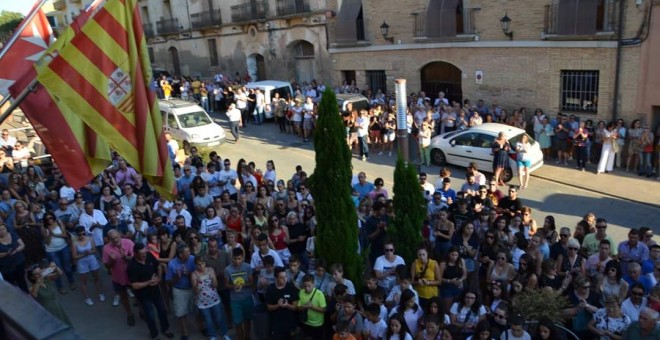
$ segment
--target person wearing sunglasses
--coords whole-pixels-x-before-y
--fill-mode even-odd
[[[630,318],[632,322],[638,321],[640,316],[640,311],[644,308],[648,306],[648,300],[645,294],[645,288],[642,284],[638,283],[631,286],[630,291],[629,297],[625,299],[621,305],[622,312]]]
[[[87,285],[88,274],[91,274],[98,298],[100,302],[105,301],[105,296],[103,292],[102,283],[100,279],[99,272],[100,265],[96,256],[96,246],[93,239],[87,235],[83,226],[77,226],[75,229],[75,238],[71,248],[72,257],[76,265],[76,269],[80,278],[80,288],[84,298],[84,302],[90,306],[95,305],[88,292]]]
[[[578,335],[580,339],[591,339],[591,333],[587,325],[588,321],[593,318],[593,314],[601,307],[601,296],[593,289],[591,289],[591,282],[584,274],[576,274],[572,280],[573,288],[573,292],[568,295],[568,297],[571,307],[563,310],[562,314],[566,316],[571,330]]]

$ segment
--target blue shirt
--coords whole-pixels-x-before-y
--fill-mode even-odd
[[[653,284],[650,279],[647,275],[640,275],[639,279],[635,282],[630,276],[626,275],[622,278],[628,283],[629,287],[629,292],[633,291],[632,290],[632,286],[637,283],[641,283],[644,287],[645,295],[649,294],[650,291],[653,286]]]
[[[181,273],[181,277],[174,285],[175,288],[180,289],[192,289],[192,285],[190,279],[190,275],[195,269],[194,256],[190,255],[184,264],[178,256],[168,263],[166,275],[165,279],[169,281],[173,280],[177,273]],[[187,270],[187,275],[183,275],[184,269]]]
[[[374,184],[370,182],[366,182],[362,184],[358,182],[358,183],[353,186],[353,189],[358,192],[360,200],[361,199],[362,199],[375,189],[375,188]]]
[[[436,190],[436,192],[440,192],[442,196],[442,197],[441,201],[446,203],[449,198],[451,198],[453,202],[456,202],[456,191],[450,188],[445,191],[441,188],[440,188]]]
[[[185,199],[188,200],[192,200],[192,191],[191,184],[194,178],[192,175],[186,176],[184,175],[177,180],[177,191],[179,194],[183,194]]]

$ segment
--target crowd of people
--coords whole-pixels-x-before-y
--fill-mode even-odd
[[[612,172],[615,166],[646,177],[660,179],[660,127],[653,133],[648,123],[635,118],[628,128],[622,118],[609,122],[601,120],[581,119],[577,115],[557,113],[554,118],[537,107],[532,115],[523,107],[509,111],[496,102],[488,106],[482,99],[474,103],[466,98],[462,102],[450,101],[442,91],[432,101],[423,90],[407,96],[408,110],[407,128],[419,145],[419,156],[422,164],[430,165],[430,149],[431,139],[434,135],[491,122],[503,123],[526,130],[539,144],[547,161],[554,160],[556,164],[566,165],[574,159],[576,168],[584,172],[588,163],[596,164],[596,173]],[[249,122],[261,125],[267,116],[274,116],[281,133],[294,133],[304,141],[308,141],[312,136],[318,111],[318,103],[326,86],[313,80],[309,83],[291,83],[295,93],[289,98],[280,98],[278,93],[269,104],[259,89],[244,87],[250,80],[249,76],[226,77],[219,72],[214,78],[214,82],[201,82],[199,78],[168,81],[164,76],[160,82],[164,97],[196,98],[207,110],[223,111],[233,103],[232,132],[236,141],[239,137],[238,127],[246,127]],[[369,88],[361,90],[352,82],[346,82],[332,89],[337,93],[352,93],[365,95],[371,107],[355,109],[349,104],[342,114],[346,127],[347,143],[364,160],[368,159],[370,151],[391,155],[395,137],[396,123],[394,97],[379,90],[373,91]],[[175,84],[176,91],[172,91],[170,83]]]
[[[420,187],[428,203],[428,215],[420,231],[423,238],[412,264],[397,255],[396,241],[388,238],[387,229],[394,227],[393,202],[380,177],[371,182],[363,171],[352,178],[352,197],[355,204],[360,250],[370,249],[366,271],[355,282],[345,277],[343,263],[328,263],[315,252],[317,221],[314,198],[306,185],[307,173],[298,165],[292,176],[278,176],[274,160],[268,161],[263,172],[255,163],[240,159],[235,163],[213,152],[204,160],[193,147],[187,159],[173,165],[177,186],[177,197],[170,199],[155,192],[132,167],[117,155],[113,165],[78,192],[69,186],[56,165],[48,170],[32,164],[3,174],[0,214],[0,272],[5,280],[27,292],[64,323],[72,324],[58,296],[80,289],[80,303],[90,306],[105,302],[108,283],[112,288],[112,304],[123,308],[129,326],[136,325],[136,314],[145,322],[151,338],[173,337],[168,316],[175,316],[183,340],[191,333],[188,316],[197,316],[197,326],[209,339],[227,338],[232,326],[238,340],[253,338],[292,339],[296,337],[316,339],[561,339],[564,331],[546,318],[531,327],[515,297],[535,290],[566,297],[570,304],[561,311],[566,325],[582,339],[658,339],[660,335],[660,246],[653,241],[653,231],[649,228],[630,229],[627,240],[617,243],[607,234],[607,219],[587,212],[572,228],[556,228],[553,216],[536,217],[513,186],[503,193],[498,178],[488,178],[472,163],[464,183],[453,189],[450,169],[443,168],[434,182],[427,173],[419,173]],[[428,126],[416,123],[415,112],[410,132],[425,137],[425,128],[436,133],[462,127],[459,119],[450,126],[444,121],[431,123],[435,112],[423,112]],[[492,113],[484,116],[513,118],[516,125],[525,114]],[[368,138],[363,133],[356,133],[364,155]],[[109,271],[109,283],[100,272],[101,264]],[[387,110],[388,105],[376,103],[374,111]],[[351,142],[352,132],[347,125],[347,143]],[[449,107],[441,97],[439,107]]]

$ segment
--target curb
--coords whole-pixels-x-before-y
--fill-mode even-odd
[[[569,186],[578,188],[584,190],[593,192],[623,200],[647,206],[658,209],[660,209],[660,204],[656,204],[638,200],[604,191],[582,185],[567,182],[556,178],[552,178],[545,176],[538,175],[533,172],[530,176],[535,177],[549,181]]]

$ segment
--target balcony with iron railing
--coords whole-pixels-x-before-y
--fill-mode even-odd
[[[170,19],[162,19],[156,22],[156,26],[157,32],[160,35],[174,34],[179,33],[181,29],[177,18],[174,18]]]
[[[471,36],[476,35],[476,12],[480,9],[476,8],[466,8],[465,11],[456,13],[456,36],[435,36],[431,33],[428,32],[427,23],[427,12],[412,13],[413,19],[413,37],[419,40],[430,39],[440,39],[444,38],[450,40],[461,40],[461,36]],[[438,20],[438,18],[434,18],[433,20]]]
[[[232,22],[236,23],[252,21],[263,19],[265,19],[268,13],[268,2],[263,0],[254,0],[243,4],[231,6],[231,14]]]
[[[310,12],[310,7],[309,0],[277,0],[276,6],[277,16],[287,16],[306,13]]]
[[[603,37],[607,39],[613,39],[615,36],[619,1],[615,0],[602,0],[597,7],[595,15],[596,16],[595,29],[595,35]],[[560,39],[563,37],[578,35],[589,35],[580,33],[572,34],[565,34],[560,26],[560,17],[563,15],[560,12],[559,4],[545,5],[544,29],[543,34],[543,38],[556,38]]]
[[[144,34],[147,38],[150,38],[155,36],[155,32],[151,23],[145,23],[147,24],[143,24],[143,28]]]
[[[193,29],[201,29],[219,26],[222,24],[221,16],[221,12],[218,8],[218,10],[214,10],[191,14],[191,25]]]

